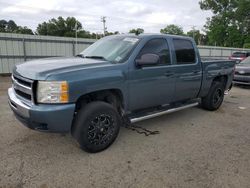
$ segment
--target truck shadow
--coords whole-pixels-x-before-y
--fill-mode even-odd
[[[24,152],[29,154],[29,156],[40,154],[42,158],[55,158],[59,154],[70,155],[75,154],[88,155],[87,153],[81,150],[78,144],[75,140],[70,133],[64,134],[39,132],[27,129],[26,127],[23,127],[22,133],[11,142],[8,147],[16,148],[20,149],[20,152]],[[134,125],[153,131],[158,131],[161,133],[153,135],[147,136],[143,134],[138,134],[137,132],[129,130],[123,127],[121,127],[119,136],[111,148],[116,148],[115,150],[125,147],[129,149],[130,146],[126,144],[127,140],[135,141],[135,140],[143,142],[144,139],[151,139],[157,137],[161,137],[167,134],[170,134],[173,129],[181,129],[185,126],[193,126],[196,124],[193,121],[198,113],[201,118],[206,111],[202,111],[198,108],[193,108],[180,111],[176,113],[167,114],[162,116],[136,123]],[[188,123],[185,119],[189,118]],[[141,145],[139,143],[138,147]],[[112,151],[112,149],[107,150]]]
[[[152,131],[159,131],[159,134],[151,135],[147,137],[152,137],[157,136],[163,134],[169,130],[173,128],[180,128],[183,126],[192,126],[194,125],[194,121],[198,113],[200,117],[201,117],[206,115],[206,111],[200,110],[200,108],[199,107],[195,107],[193,108],[187,109],[172,113],[164,115],[157,117],[132,124],[138,127]],[[145,134],[139,134],[135,131],[133,131],[129,129],[123,133],[123,130],[126,130],[123,126],[121,135],[122,137],[126,137],[127,132],[130,132],[134,134],[132,135],[138,135],[145,138]],[[140,128],[139,130],[143,132]]]
[[[159,131],[159,134],[147,136],[143,134],[139,134],[135,131],[127,129],[122,126],[118,137],[114,143],[107,151],[112,153],[113,151],[122,150],[125,146],[126,150],[130,150],[130,144],[137,142],[142,142],[142,143],[146,140],[152,140],[158,139],[158,137],[166,139],[168,138],[170,134],[181,133],[184,129],[188,129],[193,128],[196,126],[202,126],[202,122],[200,120],[208,116],[208,111],[204,110],[198,107],[191,108],[168,114],[150,119],[139,122],[134,124],[135,125],[151,131]],[[81,150],[78,144],[75,140],[70,133],[65,134],[51,133],[46,133],[30,130],[25,127],[23,127],[22,133],[13,141],[8,146],[21,149],[23,153],[24,151],[30,155],[30,156],[40,154],[44,157],[51,158],[55,158],[59,154],[63,154],[66,156],[70,156],[73,154],[85,156],[88,156],[89,154]],[[211,112],[210,116],[215,113],[223,113],[226,107],[224,106],[229,104],[223,104],[221,111]],[[140,147],[140,144],[137,145]]]

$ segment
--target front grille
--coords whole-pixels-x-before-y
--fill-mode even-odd
[[[31,80],[27,81],[20,79],[20,77],[14,76],[13,76],[15,80],[19,82],[19,83],[31,88],[32,86],[32,81]]]
[[[12,81],[13,87],[17,95],[27,100],[32,101],[32,89],[33,81],[19,76],[13,75],[12,76]]]
[[[16,94],[26,99],[31,100],[32,100],[31,95],[29,94],[25,94],[27,93],[22,92],[19,90],[15,89]]]
[[[250,80],[246,80],[238,79],[234,79],[234,81],[239,82],[246,83],[250,83]]]
[[[235,74],[238,75],[246,76],[250,76],[250,73],[241,73],[236,71]]]

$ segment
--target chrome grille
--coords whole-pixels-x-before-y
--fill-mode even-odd
[[[246,76],[250,76],[250,73],[249,72],[245,72],[235,71],[235,75],[241,75]]]
[[[32,87],[33,81],[19,76],[13,75],[12,76],[12,84],[15,91],[17,95],[29,101],[32,101],[33,98],[32,93]]]

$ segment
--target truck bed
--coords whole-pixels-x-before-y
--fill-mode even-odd
[[[230,86],[232,82],[234,73],[235,61],[229,60],[208,60],[206,61],[202,61],[202,65],[203,73],[202,83],[200,95],[201,97],[206,96],[208,92],[212,82],[213,81],[215,77],[224,75],[227,79],[226,89],[228,89]]]

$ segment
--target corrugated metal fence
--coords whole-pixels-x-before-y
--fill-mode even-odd
[[[203,59],[228,59],[230,55],[231,56],[233,52],[238,51],[250,51],[250,49],[234,48],[223,47],[209,46],[198,46],[199,51],[202,58]]]
[[[22,62],[34,59],[40,58],[62,56],[73,56],[77,54],[97,40],[91,39],[78,39],[66,37],[55,37],[49,36],[29,35],[15,34],[5,33],[0,33],[0,73],[11,73],[12,67],[16,64],[22,63]]]
[[[62,56],[73,56],[77,54],[91,44],[97,40],[93,39],[78,39],[77,42],[75,38],[46,36],[32,35],[13,34],[7,33],[0,33],[0,73],[11,73],[13,66],[22,62],[34,59],[40,58]],[[207,46],[198,46],[202,58],[207,59],[227,59],[231,55],[233,51],[243,51],[247,49],[230,48]]]

